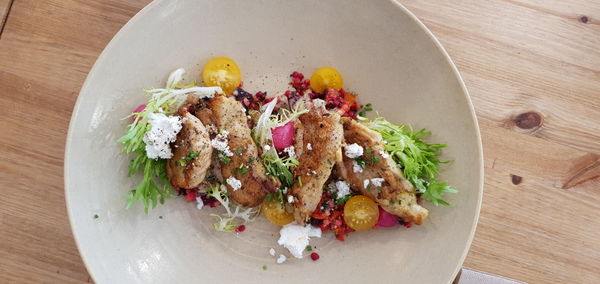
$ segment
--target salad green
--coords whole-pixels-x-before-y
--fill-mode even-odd
[[[373,120],[367,120],[363,122],[371,129],[381,134],[385,144],[385,149],[402,169],[404,175],[414,186],[423,199],[435,205],[451,205],[444,198],[444,193],[457,193],[458,191],[448,185],[444,182],[439,182],[435,176],[439,173],[438,168],[439,164],[448,162],[440,160],[441,149],[448,145],[442,144],[429,144],[422,139],[431,133],[423,129],[415,131],[404,125],[399,125],[393,124],[380,117]]]
[[[185,101],[188,93],[195,93],[202,97],[207,97],[212,96],[216,92],[223,93],[220,87],[199,87],[192,85],[183,86],[181,84],[185,70],[180,68],[174,71],[170,74],[165,88],[150,89],[145,91],[150,98],[144,109],[129,116],[125,119],[133,118],[133,122],[127,126],[125,135],[118,139],[118,142],[123,144],[122,152],[135,154],[135,158],[131,162],[129,168],[128,175],[132,176],[140,172],[142,173],[142,180],[135,188],[131,189],[126,197],[128,201],[126,208],[129,209],[138,201],[142,202],[146,213],[150,207],[155,208],[158,203],[164,204],[165,199],[174,198],[166,174],[166,160],[162,159],[154,159],[148,158],[145,147],[147,147],[143,140],[144,136],[152,127],[149,121],[151,114],[160,113],[166,115],[172,115]]]
[[[273,143],[272,130],[277,127],[282,126],[296,119],[301,115],[309,111],[304,108],[303,103],[297,103],[292,110],[284,109],[280,109],[278,115],[272,115],[274,109],[277,103],[277,98],[265,105],[265,109],[259,118],[256,125],[252,131],[252,136],[254,141],[261,149],[265,149],[262,155],[262,161],[266,171],[267,175],[277,177],[282,184],[282,187],[274,193],[267,196],[269,201],[275,198],[280,202],[284,203],[284,191],[292,187],[294,183],[293,168],[298,165],[298,160],[293,157],[280,157],[275,147],[268,145]]]
[[[206,191],[207,196],[215,198],[226,210],[226,212],[222,214],[210,214],[210,216],[218,217],[218,222],[214,224],[214,228],[218,231],[228,232],[232,232],[239,226],[247,223],[253,221],[254,217],[252,217],[258,215],[260,207],[254,208],[248,208],[244,209],[238,205],[233,206],[229,199],[227,190],[225,186],[217,183],[208,188]]]

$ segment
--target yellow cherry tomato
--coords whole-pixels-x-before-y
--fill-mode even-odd
[[[226,94],[231,95],[234,90],[240,85],[241,79],[241,72],[236,62],[229,58],[225,57],[218,57],[210,60],[204,67],[202,73],[202,78],[206,86],[220,86]]]
[[[312,75],[310,79],[310,86],[313,91],[317,93],[323,93],[327,88],[331,88],[336,90],[340,90],[343,86],[343,79],[340,73],[335,69],[331,67],[322,67],[315,71]]]
[[[285,210],[284,206],[278,201],[274,199],[270,201],[268,201],[265,199],[262,206],[262,211],[265,217],[272,223],[279,226],[283,226],[288,224],[292,222],[294,218],[293,214]]]
[[[347,202],[344,207],[344,220],[348,226],[355,230],[366,230],[370,229],[377,223],[379,216],[379,212],[378,205],[370,198],[366,196],[362,195],[357,195],[350,198]]]

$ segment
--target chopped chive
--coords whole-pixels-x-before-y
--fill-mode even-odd
[[[311,252],[313,250],[312,246],[308,245],[307,244],[306,251]]]
[[[239,173],[243,175],[244,174],[248,173],[250,169],[250,168],[245,166],[239,170]]]
[[[262,270],[266,271],[268,268],[268,266],[267,265],[263,265],[262,268]]]
[[[228,156],[221,155],[219,158],[221,162],[223,162],[225,164],[229,164],[231,162],[231,158],[227,157]]]
[[[100,218],[99,217],[99,215],[98,214],[94,214],[93,218],[96,219]]]

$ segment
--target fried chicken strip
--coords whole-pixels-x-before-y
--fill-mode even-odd
[[[341,147],[343,136],[343,129],[340,123],[340,115],[328,112],[323,114],[319,114],[315,112],[310,112],[301,115],[298,119],[296,137],[302,139],[297,139],[296,144],[299,164],[294,170],[295,183],[290,193],[294,198],[294,216],[297,223],[304,224],[308,219],[319,203],[323,192],[323,187],[330,175],[333,167],[337,160],[341,159]]]
[[[248,207],[254,207],[260,204],[267,193],[275,191],[280,185],[277,180],[266,176],[264,167],[258,157],[258,150],[251,136],[251,131],[248,125],[245,110],[241,104],[232,98],[228,98],[224,96],[216,96],[207,102],[205,108],[196,112],[196,115],[204,122],[210,124],[214,124],[219,133],[218,137],[226,136],[226,141],[230,154],[223,150],[219,151],[221,173],[226,185],[231,198],[239,204]]]
[[[210,145],[210,140],[209,135],[205,127],[199,119],[182,108],[179,113],[185,120],[172,148],[173,156],[167,163],[167,175],[171,184],[176,188],[190,189],[198,186],[204,180],[207,170],[211,163],[212,149]]]
[[[363,147],[363,155],[359,158],[365,161],[364,169],[357,165],[354,158],[343,156],[343,161],[337,164],[338,174],[348,182],[351,186],[362,194],[368,196],[377,202],[382,208],[388,212],[401,217],[406,222],[412,222],[420,226],[428,215],[428,210],[418,204],[414,187],[403,175],[399,167],[390,156],[385,153],[383,140],[380,134],[368,128],[355,120],[344,118],[343,128],[345,141],[347,145],[355,143]]]

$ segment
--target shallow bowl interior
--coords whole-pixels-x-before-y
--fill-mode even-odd
[[[179,0],[175,1],[155,1],[138,14],[120,31],[106,48],[91,71],[80,94],[70,125],[65,161],[65,187],[71,224],[82,256],[92,276],[98,283],[178,283],[201,282],[268,283],[276,281],[314,283],[442,283],[451,281],[461,265],[470,244],[477,221],[482,191],[482,155],[478,128],[471,104],[461,79],[447,55],[431,34],[412,14],[395,2],[350,0],[311,1]],[[390,121],[409,124],[416,128],[426,127],[434,133],[429,141],[449,144],[444,157],[454,161],[443,169],[442,178],[460,190],[460,194],[449,196],[452,207],[425,206],[430,209],[430,217],[424,225],[409,230],[401,227],[352,233],[345,242],[336,242],[331,234],[313,242],[322,258],[317,261],[291,259],[279,266],[267,251],[272,247],[289,256],[276,243],[279,229],[263,220],[253,223],[242,234],[226,234],[213,231],[210,209],[197,210],[194,206],[179,199],[171,200],[146,215],[140,205],[126,212],[123,196],[138,180],[126,176],[129,158],[122,154],[116,140],[123,134],[127,121],[121,119],[146,100],[142,88],[163,86],[166,74],[179,67],[187,68],[188,80],[198,80],[200,67],[213,56],[227,56],[235,59],[242,69],[245,88],[251,91],[265,90],[272,94],[285,89],[291,71],[301,71],[308,75],[321,66],[332,65],[344,75],[345,89],[357,92],[362,102],[371,102],[379,113]]]

